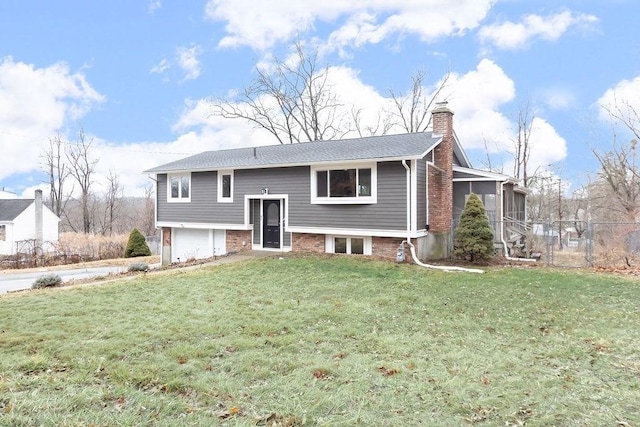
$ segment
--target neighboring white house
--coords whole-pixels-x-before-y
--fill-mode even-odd
[[[46,252],[53,250],[58,240],[58,232],[59,218],[47,207],[42,202],[42,190],[36,190],[34,199],[18,199],[3,190],[0,194],[0,255],[11,255],[19,251],[23,251],[22,247],[38,247],[41,251]]]

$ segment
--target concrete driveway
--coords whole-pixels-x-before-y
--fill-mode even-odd
[[[43,269],[20,272],[20,270],[14,270],[0,274],[0,294],[12,291],[30,289],[35,280],[42,276],[50,274],[56,274],[60,276],[63,282],[67,282],[71,280],[76,280],[94,277],[106,276],[110,274],[116,274],[127,271],[127,267],[121,266],[103,266],[99,267],[92,267],[74,268],[51,270]]]

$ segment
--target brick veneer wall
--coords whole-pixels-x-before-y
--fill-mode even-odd
[[[239,252],[252,249],[252,232],[249,230],[226,230],[226,252]]]
[[[378,237],[372,237],[372,255],[383,258],[390,261],[396,261],[397,257],[397,250],[404,239],[402,238]],[[409,246],[405,244],[404,248],[405,262],[412,262],[412,259]]]
[[[326,236],[323,234],[297,233],[293,233],[292,240],[292,251],[297,252],[306,252],[325,253],[325,242]],[[372,255],[377,257],[396,262],[397,250],[400,244],[404,239],[402,238],[372,237]],[[411,263],[411,256],[409,247],[405,244],[405,259]]]
[[[292,233],[292,251],[297,252],[308,252],[325,253],[325,235],[321,234],[299,233]]]
[[[434,166],[429,166],[429,204],[430,210],[429,215],[430,231],[436,233],[450,232],[453,212],[453,112],[447,108],[446,103],[439,103],[438,107],[432,111],[434,133],[443,135],[443,140],[434,151]]]

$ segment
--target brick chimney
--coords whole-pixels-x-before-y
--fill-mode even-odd
[[[453,210],[453,187],[452,183],[453,173],[453,113],[448,107],[446,102],[438,102],[432,112],[433,134],[442,136],[442,142],[434,149],[433,166],[429,167],[429,221],[430,231],[434,233],[449,233],[451,229]]]

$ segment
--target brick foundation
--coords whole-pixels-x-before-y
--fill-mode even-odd
[[[292,238],[292,252],[304,252],[325,253],[325,246],[326,234],[293,233]],[[397,250],[400,244],[405,239],[401,238],[372,237],[372,256],[395,262],[397,255]],[[408,245],[405,245],[405,260],[411,262],[411,255]]]
[[[297,252],[306,252],[325,253],[325,234],[296,233],[292,233],[292,251]]]
[[[251,230],[226,230],[226,249],[227,253],[234,252],[239,252],[253,249],[252,248],[252,234]]]
[[[397,256],[397,251],[404,238],[378,237],[372,237],[372,255],[378,257],[391,261],[396,262]],[[412,259],[409,246],[406,243],[404,247],[405,262],[412,262]]]

